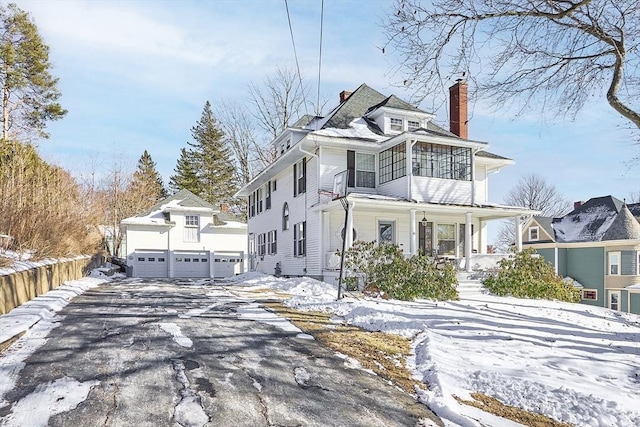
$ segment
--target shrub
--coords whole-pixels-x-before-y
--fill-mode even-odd
[[[401,249],[396,245],[384,243],[379,245],[374,242],[356,241],[345,254],[345,267],[347,274],[345,281],[348,287],[355,287],[361,279],[366,289],[377,289],[382,294],[394,299],[405,300],[412,300],[418,298],[426,298],[440,300],[457,299],[457,280],[454,268],[449,262],[441,268],[437,268],[432,259],[423,255],[417,255],[409,258],[405,257]]]
[[[495,275],[484,280],[484,284],[489,291],[500,296],[511,296],[521,298],[531,298],[557,300],[577,303],[580,299],[580,290],[563,281],[561,277],[555,274],[553,267],[540,256],[535,256],[535,249],[529,248],[515,254],[512,258],[504,259],[499,262],[500,271]]]

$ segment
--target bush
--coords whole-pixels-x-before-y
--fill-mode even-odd
[[[402,300],[412,300],[418,298],[426,298],[440,300],[457,299],[457,278],[452,264],[448,263],[441,268],[437,268],[432,259],[426,256],[418,255],[407,258],[397,245],[383,243],[379,245],[374,242],[356,241],[345,254],[345,268],[347,272],[346,286],[354,288],[361,279],[366,289],[377,289],[382,294],[391,298]]]
[[[535,256],[535,249],[529,248],[518,253],[512,258],[504,259],[499,262],[500,270],[496,275],[485,279],[484,286],[492,293],[499,296],[511,296],[521,298],[530,298],[579,302],[580,298],[580,290],[563,281],[561,277],[555,274],[553,267],[540,256]]]

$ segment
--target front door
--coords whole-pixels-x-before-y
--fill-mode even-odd
[[[609,308],[613,310],[621,310],[620,303],[621,305],[621,292],[619,291],[609,291]]]
[[[256,265],[256,249],[255,234],[251,233],[249,235],[248,245],[248,249],[249,253],[248,252],[249,264],[249,271],[255,271]]]

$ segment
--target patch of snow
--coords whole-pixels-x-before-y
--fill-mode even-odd
[[[173,323],[165,322],[161,322],[156,324],[164,331],[170,334],[175,342],[182,347],[189,348],[193,346],[192,340],[184,335],[183,334],[179,326]]]
[[[355,118],[349,125],[348,129],[332,128],[322,129],[312,132],[312,134],[342,138],[353,138],[376,141],[379,142],[389,139],[387,136],[377,134],[371,131],[365,120],[362,118]]]
[[[99,384],[98,380],[81,382],[69,377],[63,377],[49,383],[39,384],[33,392],[21,399],[13,405],[10,414],[3,419],[2,425],[6,427],[19,427],[23,426],[38,427],[47,427],[50,417],[74,409],[81,403],[86,400],[91,389]]]
[[[555,229],[558,243],[559,242],[600,241],[616,217],[616,212],[609,209],[605,206],[594,206],[586,211],[575,215],[568,215],[564,217],[559,221],[553,223],[553,228]],[[589,230],[588,225],[596,223],[602,221],[597,230]]]
[[[209,422],[209,418],[202,406],[200,397],[190,387],[190,383],[185,373],[185,367],[183,361],[178,359],[172,360],[173,368],[176,372],[176,378],[184,387],[180,390],[181,398],[174,411],[174,419],[181,427],[200,427]]]
[[[279,280],[263,277],[255,277],[250,280],[265,287],[281,289],[291,293],[284,305],[304,310],[320,310],[332,313],[346,323],[373,331],[382,331],[412,338],[413,355],[408,362],[416,378],[428,385],[429,389],[419,391],[419,398],[445,420],[445,425],[506,427],[519,425],[457,402],[454,396],[467,400],[476,391],[498,399],[504,404],[543,414],[560,421],[582,426],[620,426],[640,425],[640,337],[640,316],[588,305],[484,295],[471,298],[445,302],[422,301],[404,302],[392,300],[345,298],[337,302],[333,286],[319,284],[307,278]],[[345,357],[351,367],[360,365]]]
[[[192,317],[198,317],[202,315],[208,311],[219,305],[219,303],[215,303],[202,308],[191,309],[186,312],[187,313],[179,314],[178,316],[179,318],[188,319]]]
[[[247,319],[256,321],[273,326],[285,332],[302,333],[300,329],[296,327],[290,322],[284,318],[272,312],[266,310],[257,303],[249,303],[236,309],[241,319]]]

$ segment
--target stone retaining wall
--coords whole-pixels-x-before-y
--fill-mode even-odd
[[[0,276],[0,315],[5,314],[24,303],[59,286],[67,281],[79,279],[89,274],[91,270],[100,266],[104,263],[104,256],[96,255],[92,257],[87,256],[26,270],[7,275]]]

